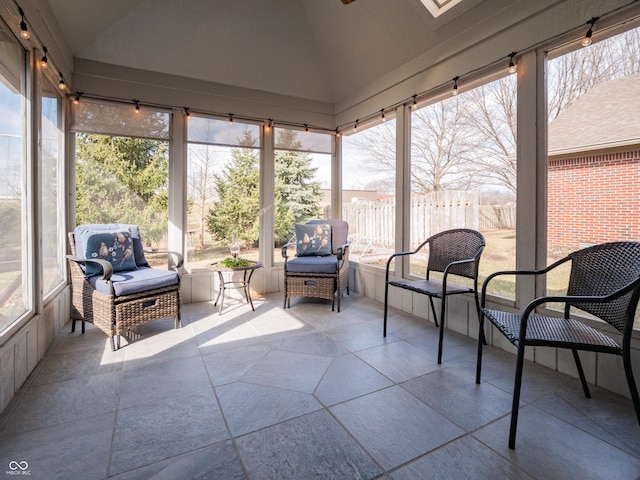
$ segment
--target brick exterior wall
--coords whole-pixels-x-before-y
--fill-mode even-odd
[[[549,158],[548,175],[548,240],[550,249],[573,250],[579,248],[581,243],[600,243],[608,241],[627,240],[640,241],[640,148],[632,151],[557,159]]]

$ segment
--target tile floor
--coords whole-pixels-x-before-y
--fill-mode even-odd
[[[238,300],[227,301],[222,316],[210,302],[183,306],[183,328],[174,330],[170,319],[151,322],[138,331],[144,338],[111,353],[106,336],[95,329],[73,334],[66,328],[0,418],[0,473],[15,474],[16,462],[27,462],[31,479],[297,479],[523,479],[640,479],[640,431],[630,400],[593,387],[593,399],[584,399],[578,381],[534,364],[526,364],[516,451],[507,448],[514,356],[490,347],[486,351],[482,385],[474,383],[476,344],[472,339],[446,331],[443,365],[436,365],[437,328],[420,320],[393,310],[387,339],[382,338],[382,305],[354,294],[344,300],[342,313],[332,313],[327,301],[295,300],[291,309],[282,310],[280,294],[257,300],[255,312]]]

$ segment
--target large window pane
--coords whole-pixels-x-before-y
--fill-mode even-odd
[[[42,78],[40,88],[41,96],[41,126],[42,134],[40,160],[41,199],[42,221],[42,256],[43,292],[45,296],[64,280],[64,226],[62,188],[62,153],[63,149],[62,118],[62,100],[56,87],[46,78]]]
[[[281,260],[280,246],[292,240],[295,234],[295,224],[304,223],[311,219],[331,219],[331,148],[333,136],[328,134],[305,132],[283,128],[275,128],[275,193],[274,216],[274,245],[276,249],[274,256],[276,263]]]
[[[0,230],[0,332],[5,329],[28,309],[27,266],[28,244],[26,236],[27,200],[28,196],[24,190],[25,183],[24,174],[26,167],[25,91],[24,77],[25,61],[23,48],[15,41],[10,30],[0,20],[0,112],[0,177],[0,217],[4,226]]]
[[[230,256],[230,246],[233,232],[237,230],[241,243],[240,257],[258,261],[259,253],[260,149],[260,127],[256,125],[202,117],[191,116],[188,123],[188,196],[187,253],[189,269],[202,268],[209,264]]]
[[[386,121],[375,126],[344,135],[342,141],[342,178],[343,182],[342,199],[342,218],[349,223],[350,252],[350,260],[385,268],[387,259],[395,251],[395,229],[396,207],[395,192],[396,170],[396,120],[387,118]]]
[[[497,270],[515,268],[516,121],[516,75],[510,75],[413,111],[411,119],[411,204],[410,208],[411,244],[413,249],[431,235],[451,228],[471,228],[481,231],[487,240],[480,264],[480,280]],[[495,283],[490,293],[509,298],[515,298],[515,283],[506,281]],[[410,267],[410,273],[422,276],[426,269],[426,257],[416,256]]]
[[[107,105],[103,115],[99,115],[102,105],[96,104],[85,105],[81,102],[76,106],[74,127],[76,131],[76,224],[97,223],[130,223],[139,225],[145,248],[165,250],[167,246],[168,212],[168,182],[169,142],[156,139],[161,131],[168,137],[169,113],[143,109],[136,111],[132,107]],[[111,131],[120,131],[123,123],[136,123],[131,119],[132,111],[138,121],[133,131],[140,134],[148,130],[150,138],[142,138],[127,136],[115,136]],[[154,266],[167,267],[166,256],[147,255],[147,260]],[[79,114],[91,109],[96,120],[95,124],[89,122],[89,116]],[[86,126],[90,131],[104,133],[89,133],[78,129]]]
[[[548,149],[547,262],[551,262],[575,250],[589,245],[612,241],[637,241],[640,237],[640,92],[640,28],[635,28],[592,45],[567,52],[551,52],[548,64]],[[547,278],[547,291],[551,294],[563,292],[569,273],[568,267]]]

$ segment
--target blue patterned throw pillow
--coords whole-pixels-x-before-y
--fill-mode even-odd
[[[83,245],[86,259],[102,259],[110,262],[114,272],[132,270],[136,269],[136,265],[131,234],[130,230],[108,231],[83,231],[81,240]],[[102,273],[102,269],[97,265],[93,264],[86,264],[86,276],[98,275]]]
[[[295,225],[296,233],[297,256],[315,255],[320,256],[324,256],[331,255],[331,226],[328,224],[299,224]]]

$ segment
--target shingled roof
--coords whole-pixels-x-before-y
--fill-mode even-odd
[[[629,146],[640,146],[640,73],[596,85],[549,124],[549,156],[562,155]]]

